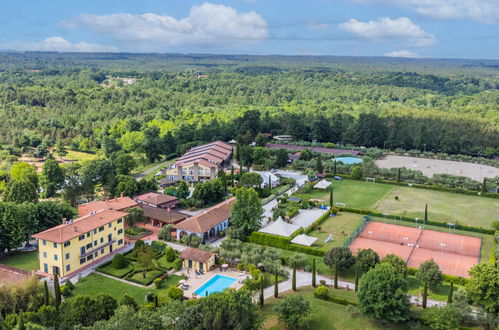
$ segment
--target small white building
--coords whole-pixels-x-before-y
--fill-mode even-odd
[[[263,181],[261,187],[263,188],[267,186],[268,186],[270,179],[271,187],[271,188],[275,188],[280,185],[280,182],[279,177],[277,177],[274,173],[268,172],[257,172],[262,178]]]

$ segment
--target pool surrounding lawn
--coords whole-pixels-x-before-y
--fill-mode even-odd
[[[38,270],[40,266],[38,255],[38,250],[32,251],[15,251],[8,255],[4,256],[0,258],[0,264],[3,264],[18,268],[23,270],[28,271]]]
[[[208,293],[208,295],[216,292],[221,292],[233,284],[237,281],[237,279],[230,277],[218,274],[215,275],[194,292],[198,297],[205,297]]]

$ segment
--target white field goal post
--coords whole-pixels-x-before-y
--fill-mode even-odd
[[[338,202],[336,202],[335,205],[339,207],[346,207],[346,203]]]
[[[371,177],[366,177],[366,182],[369,183],[375,183],[375,178]]]

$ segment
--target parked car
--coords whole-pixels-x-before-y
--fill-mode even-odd
[[[334,176],[334,180],[342,180],[342,178],[338,176]]]

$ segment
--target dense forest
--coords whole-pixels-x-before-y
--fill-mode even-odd
[[[290,134],[297,140],[341,143],[367,147],[415,149],[437,152],[494,155],[499,155],[499,61],[435,60],[416,60],[364,58],[256,56],[92,54],[27,53],[0,53],[0,117],[1,127],[0,144],[11,153],[19,153],[29,148],[62,144],[84,151],[102,149],[105,153],[120,150],[127,152],[146,152],[151,160],[181,151],[194,142],[204,142],[216,139],[250,141],[259,133]]]

